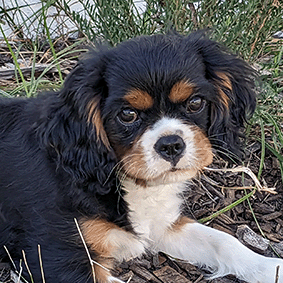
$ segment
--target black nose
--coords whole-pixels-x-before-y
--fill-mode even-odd
[[[180,136],[176,135],[168,135],[170,136],[165,136],[160,138],[156,143],[154,146],[154,148],[159,155],[164,159],[168,161],[174,166],[177,164],[180,159],[185,148],[185,144],[183,140]]]

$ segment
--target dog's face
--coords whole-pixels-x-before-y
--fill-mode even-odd
[[[183,181],[192,177],[200,170],[212,162],[212,151],[210,143],[206,135],[210,122],[209,115],[212,101],[217,98],[217,91],[214,85],[205,78],[205,67],[201,60],[200,55],[186,47],[187,50],[179,50],[180,46],[175,46],[165,41],[163,37],[159,37],[123,45],[117,50],[117,54],[106,72],[106,82],[108,86],[108,93],[102,113],[105,124],[105,130],[112,146],[121,163],[119,167],[122,173],[140,182],[151,183],[159,183]]]
[[[212,147],[224,154],[237,155],[241,152],[239,136],[247,114],[253,112],[255,105],[255,96],[253,90],[253,71],[240,59],[230,54],[216,43],[204,38],[199,34],[193,34],[187,37],[176,35],[157,35],[149,37],[141,37],[121,44],[110,50],[97,52],[93,57],[81,63],[67,81],[65,89],[74,89],[72,100],[86,121],[92,124],[96,132],[96,138],[109,150],[114,152],[119,166],[115,166],[120,175],[130,177],[142,184],[176,182],[189,179],[204,167],[211,163],[213,158]],[[71,99],[68,92],[67,99]]]

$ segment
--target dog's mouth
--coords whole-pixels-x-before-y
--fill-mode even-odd
[[[196,176],[200,170],[199,169],[190,167],[186,168],[181,168],[173,167],[168,170],[163,172],[159,175],[152,178],[141,178],[141,176],[136,177],[131,175],[132,174],[124,174],[121,179],[121,180],[125,179],[125,177],[133,181],[134,183],[143,187],[155,186],[174,183],[184,182]]]

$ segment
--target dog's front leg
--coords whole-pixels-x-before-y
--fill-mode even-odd
[[[208,268],[213,273],[212,278],[220,277],[225,275],[232,274],[243,280],[253,283],[276,283],[274,282],[283,283],[283,260],[276,258],[268,258],[260,255],[252,251],[239,242],[236,238],[228,234],[206,226],[193,221],[188,218],[184,217],[178,220],[166,233],[158,245],[159,249],[175,258],[182,259],[199,266]],[[277,274],[280,280],[275,280]]]

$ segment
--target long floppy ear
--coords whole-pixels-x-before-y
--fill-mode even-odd
[[[54,95],[56,96],[51,95],[53,101],[46,105],[47,118],[39,130],[41,135],[43,144],[52,152],[52,157],[56,159],[58,173],[60,170],[68,173],[71,187],[80,188],[87,192],[96,193],[103,195],[109,192],[112,185],[110,175],[116,163],[116,159],[113,151],[110,146],[103,124],[100,113],[103,101],[107,97],[108,91],[104,77],[109,51],[98,51],[91,54],[88,59],[79,62],[77,66],[66,79],[63,89]]]
[[[197,43],[198,49],[203,59],[205,66],[206,78],[214,84],[217,95],[216,101],[211,104],[211,116],[210,126],[208,132],[211,141],[214,147],[223,158],[236,161],[240,161],[244,156],[243,146],[244,136],[244,126],[248,119],[254,111],[256,106],[256,97],[254,89],[254,81],[256,77],[256,73],[248,64],[238,57],[232,54],[223,46],[211,40],[202,38]]]

